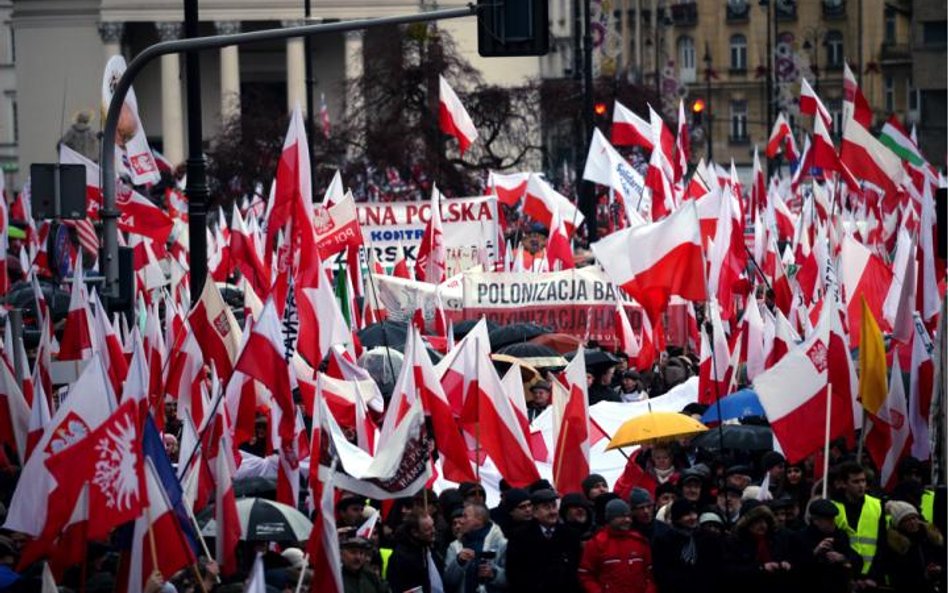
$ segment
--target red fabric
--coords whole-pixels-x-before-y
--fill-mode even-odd
[[[586,593],[656,593],[656,586],[652,573],[652,558],[650,544],[642,534],[634,530],[620,531],[608,527],[599,531],[585,546],[579,568],[579,579]]]

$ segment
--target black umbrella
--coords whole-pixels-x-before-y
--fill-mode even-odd
[[[241,530],[241,540],[252,541],[294,543],[308,540],[313,524],[303,513],[288,505],[259,498],[244,498],[237,501],[237,512]],[[201,530],[202,535],[216,537],[217,527],[212,508],[208,507],[197,519],[200,524],[204,520],[208,520]]]
[[[494,352],[505,346],[521,342],[525,342],[535,337],[549,333],[554,331],[550,328],[531,323],[518,323],[501,327],[489,333],[491,348]]]
[[[497,353],[514,357],[522,360],[526,363],[537,368],[562,368],[567,365],[567,361],[556,351],[549,347],[541,345],[529,343],[514,343],[500,349]]]
[[[709,450],[719,450],[722,445],[726,449],[753,451],[773,450],[773,440],[772,431],[769,426],[730,424],[726,424],[718,428],[711,429],[694,438],[691,444]]]
[[[468,319],[466,320],[462,320],[453,325],[453,333],[455,340],[459,340],[465,337],[476,325],[481,319]],[[500,327],[498,324],[489,320],[486,320],[486,324],[488,333],[495,331]]]
[[[252,477],[250,478],[236,479],[233,481],[234,493],[236,498],[254,497],[266,498],[271,500],[275,498],[277,486],[276,485],[276,480],[262,477]]]
[[[403,322],[398,322],[387,320],[372,324],[359,331],[358,335],[360,342],[364,348],[387,347],[395,349],[400,351],[404,349],[407,336],[407,324]]]
[[[593,349],[584,349],[584,358],[587,368],[599,366],[615,366],[619,361],[616,357],[609,353],[600,349],[595,348]],[[565,354],[566,360],[571,360],[575,357],[576,351]]]

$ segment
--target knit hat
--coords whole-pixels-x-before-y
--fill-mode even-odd
[[[605,519],[607,523],[619,517],[628,516],[631,512],[629,505],[624,501],[618,498],[609,501],[605,508]]]
[[[899,527],[902,521],[907,518],[913,516],[920,516],[918,511],[912,504],[902,501],[889,500],[885,505],[885,512],[891,516],[893,525]]]
[[[764,471],[768,471],[774,467],[782,463],[786,463],[785,457],[780,453],[776,451],[769,451],[762,457],[762,466]]]
[[[588,495],[589,491],[594,487],[600,484],[607,484],[606,479],[602,475],[593,473],[588,476],[582,480],[581,485],[584,494]]]
[[[534,505],[555,502],[558,500],[558,496],[554,490],[549,488],[545,488],[534,491],[530,496],[530,499]]]
[[[638,487],[633,487],[630,497],[630,505],[633,507],[654,503],[650,494],[646,489]]]
[[[508,512],[516,508],[522,503],[530,500],[530,494],[525,489],[519,488],[511,488],[504,493],[504,506]]]
[[[709,523],[716,523],[722,525],[724,524],[724,522],[719,514],[715,512],[703,512],[699,517],[699,525]]]
[[[561,513],[567,509],[580,507],[588,510],[592,510],[592,503],[581,494],[574,492],[566,494],[561,498],[559,506]]]
[[[820,517],[829,519],[833,519],[838,515],[839,511],[837,507],[830,501],[826,499],[815,499],[809,505],[808,509],[810,517]]]

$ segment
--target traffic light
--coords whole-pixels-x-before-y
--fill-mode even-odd
[[[705,109],[706,105],[704,99],[698,98],[693,101],[691,108],[692,114],[692,126],[698,126],[702,124],[703,113]]]
[[[528,56],[537,56],[546,55],[549,50],[549,0],[478,0],[478,53],[483,57]]]
[[[607,114],[608,110],[607,104],[604,102],[596,102],[594,105],[594,112],[595,116],[600,118],[605,116]]]

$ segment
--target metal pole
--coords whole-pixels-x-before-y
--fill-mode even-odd
[[[712,61],[708,42],[706,42],[705,60],[706,70],[705,74],[706,80],[706,118],[707,122],[706,126],[707,132],[706,136],[707,146],[707,157],[708,163],[713,162],[713,124],[712,119],[713,115],[711,93]]]
[[[593,54],[591,27],[591,0],[585,0],[583,17],[584,31],[583,35],[584,43],[584,65],[583,80],[584,92],[583,115],[585,132],[584,137],[586,150],[581,159],[584,165],[595,124],[594,117],[593,78],[592,74]],[[594,242],[597,237],[597,227],[595,187],[592,182],[582,180],[581,171],[578,171],[577,182],[581,183],[581,193],[579,197],[580,207],[585,217],[588,242]]]
[[[188,199],[190,267],[190,289],[191,303],[195,303],[199,300],[207,273],[206,223],[209,193],[206,177],[206,163],[203,152],[203,137],[200,68],[200,56],[195,50],[186,53],[186,94],[188,114],[188,139],[187,180],[185,192]],[[198,11],[198,0],[184,0],[184,27],[185,39],[194,39],[198,37],[199,16]]]
[[[312,143],[316,135],[315,118],[314,91],[313,87],[314,83],[313,72],[311,37],[307,36],[304,39],[304,65],[305,87],[305,97],[307,108],[306,116],[308,137]],[[313,151],[311,149],[309,154],[311,175],[312,195],[315,196],[316,165]],[[304,0],[304,15],[307,25],[311,17],[311,0]]]
[[[390,17],[308,25],[226,35],[218,35],[161,42],[148,47],[131,60],[115,87],[104,124],[100,160],[102,179],[103,207],[100,211],[104,225],[105,263],[106,286],[103,294],[118,295],[118,264],[117,223],[115,171],[115,136],[120,112],[128,92],[137,75],[150,63],[162,55],[186,52],[195,52],[220,48],[235,45],[243,45],[326,33],[350,31],[375,27],[474,16],[477,11],[476,6],[470,4],[464,8],[448,9],[417,14]],[[196,284],[194,280],[194,245],[192,242],[192,288]],[[198,234],[203,242],[205,230],[202,226]],[[192,182],[189,169],[189,187]],[[203,276],[199,282],[203,286]],[[191,225],[195,224],[192,216]]]
[[[772,29],[775,24],[775,10],[776,0],[767,0],[767,69],[766,102],[766,115],[767,127],[765,131],[765,137],[773,129],[774,85],[773,58],[773,50]],[[772,166],[771,159],[767,158],[767,176],[769,180],[772,173]]]

